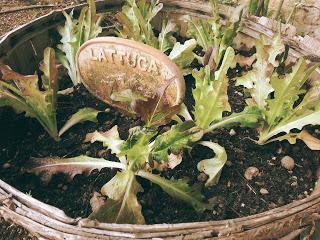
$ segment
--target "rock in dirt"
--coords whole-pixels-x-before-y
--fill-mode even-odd
[[[230,136],[235,136],[236,135],[236,131],[233,129],[231,129],[229,133]]]
[[[251,180],[255,177],[259,175],[259,169],[255,167],[250,167],[248,168],[247,168],[244,175],[247,180]]]
[[[260,191],[261,194],[264,195],[265,195],[269,194],[268,190],[264,188],[261,188]]]
[[[295,163],[293,158],[289,156],[286,156],[282,158],[281,161],[281,166],[290,171],[292,171],[294,169]]]
[[[3,164],[2,168],[5,169],[7,169],[11,167],[11,164],[10,163],[7,163]]]

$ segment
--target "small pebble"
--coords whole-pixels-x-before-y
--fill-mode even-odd
[[[198,181],[201,182],[205,182],[208,178],[208,176],[204,173],[200,173],[197,177]]]
[[[10,163],[7,163],[3,164],[2,168],[3,166],[3,169],[7,169],[11,167],[11,164]]]
[[[232,167],[232,162],[228,160],[226,163],[226,166],[230,167],[231,165]]]
[[[68,190],[68,186],[64,185],[62,189],[63,191],[67,191]]]
[[[282,158],[281,161],[281,166],[290,171],[292,171],[294,168],[295,164],[294,159],[289,156],[286,156]]]
[[[241,203],[241,207],[245,207],[245,204],[243,203]]]
[[[232,136],[236,135],[236,131],[233,129],[231,129],[229,133],[230,136]]]
[[[281,154],[283,151],[282,147],[278,148],[276,152],[278,153],[276,154]]]
[[[269,205],[269,209],[273,209],[278,207],[277,206],[275,203],[271,202]]]
[[[255,177],[259,175],[259,169],[255,167],[251,167],[247,168],[244,174],[244,175],[247,180],[251,180]]]
[[[112,110],[110,108],[106,108],[104,112],[108,113]]]
[[[280,205],[284,205],[285,203],[283,197],[279,197],[278,201],[276,202]]]
[[[295,187],[299,185],[298,184],[297,182],[293,182],[292,184],[291,182],[291,187]]]
[[[263,188],[261,188],[260,191],[261,194],[264,195],[268,194],[269,193],[267,189]]]

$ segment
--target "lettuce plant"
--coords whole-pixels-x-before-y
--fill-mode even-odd
[[[112,162],[104,159],[82,156],[71,158],[53,158],[33,159],[30,169],[31,172],[38,173],[47,172],[48,180],[55,173],[62,172],[72,178],[79,173],[85,173],[89,174],[93,169],[100,169],[105,167],[120,169],[114,177],[102,187],[101,192],[107,198],[106,202],[88,217],[104,222],[143,224],[144,220],[141,210],[141,206],[137,198],[137,193],[144,191],[135,176],[139,176],[146,179],[159,186],[172,197],[184,202],[192,207],[197,211],[202,212],[210,207],[203,201],[204,197],[196,186],[189,186],[185,180],[181,179],[168,179],[152,173],[153,165],[153,161],[167,161],[168,156],[180,153],[182,149],[191,145],[202,137],[202,133],[196,129],[190,130],[194,124],[187,121],[178,126],[174,126],[167,132],[158,136],[152,141],[157,133],[153,130],[140,127],[131,128],[128,140],[121,140],[116,126],[106,132],[95,132],[88,134],[85,141],[96,142],[102,142],[104,147],[110,149],[112,153],[118,157],[119,162]],[[225,162],[226,155],[224,149],[220,148],[219,153],[214,160],[221,158]],[[210,169],[206,169],[205,172],[209,171],[211,175]],[[217,151],[213,146],[212,150]],[[209,159],[204,161],[213,161]]]
[[[101,15],[96,14],[96,8],[94,0],[87,0],[89,7],[82,8],[80,15],[78,20],[73,19],[73,11],[69,14],[63,12],[66,20],[65,25],[58,28],[59,33],[61,36],[61,44],[57,47],[62,52],[58,52],[57,56],[62,65],[68,70],[68,74],[72,81],[74,86],[75,86],[81,83],[80,77],[76,67],[76,54],[81,45],[87,41],[98,36],[102,31],[100,24],[102,17]]]
[[[36,118],[44,128],[55,140],[59,140],[57,128],[56,113],[57,92],[58,88],[57,71],[55,60],[55,51],[51,48],[46,48],[44,51],[44,60],[40,67],[43,74],[40,81],[38,75],[34,75],[24,76],[15,72],[5,65],[0,65],[0,71],[3,75],[0,79],[0,107],[5,106],[9,106],[15,109],[18,113],[23,112],[29,117]]]
[[[223,112],[230,112],[231,108],[228,99],[227,88],[228,90],[228,83],[227,72],[232,64],[234,57],[234,51],[230,46],[226,51],[220,67],[216,72],[211,72],[209,64],[199,70],[193,70],[192,74],[197,84],[193,90],[193,95],[195,100],[194,111],[193,110],[196,125],[204,131],[205,133],[213,131],[218,128],[229,127],[236,125],[239,125],[243,127],[256,127],[259,123],[261,114],[259,109],[254,106],[249,106],[239,113],[234,113],[228,116],[223,117]]]
[[[290,142],[294,142],[292,139],[293,135],[289,132],[295,129],[300,130],[307,125],[314,125],[319,124],[320,108],[320,95],[319,93],[320,89],[319,85],[314,85],[310,87],[306,87],[306,83],[319,65],[315,65],[308,68],[306,61],[302,58],[296,62],[289,73],[283,74],[279,74],[275,71],[275,67],[279,64],[277,56],[283,52],[284,48],[279,35],[270,41],[262,40],[256,41],[256,47],[257,51],[256,56],[257,60],[253,67],[253,69],[241,77],[237,79],[237,85],[242,85],[247,88],[252,98],[246,99],[249,105],[256,106],[261,110],[264,119],[263,124],[260,130],[260,137],[257,143],[264,144],[270,141],[289,139],[291,138]],[[272,138],[281,133],[286,133],[286,135],[270,140]],[[297,133],[295,136],[299,136]]]
[[[199,19],[195,19],[190,17],[188,19],[188,30],[187,35],[195,39],[196,39],[197,43],[201,46],[206,53],[205,57],[206,57],[205,61],[210,62],[215,65],[219,65],[222,59],[224,54],[228,47],[232,46],[233,41],[237,34],[240,30],[241,24],[241,20],[243,7],[241,6],[237,7],[231,17],[227,21],[225,25],[222,25],[220,16],[219,15],[218,3],[214,0],[210,0],[211,5],[212,9],[212,19],[206,20]]]
[[[186,74],[190,74],[190,65],[196,56],[193,51],[198,43],[193,39],[188,40],[183,43],[179,43],[173,35],[178,26],[172,22],[167,20],[163,20],[161,32],[157,38],[155,34],[151,22],[162,9],[164,5],[157,0],[146,1],[148,0],[126,0],[126,4],[122,7],[122,11],[116,14],[117,20],[121,23],[122,27],[117,29],[117,35],[120,37],[130,39],[147,44],[163,52],[169,52],[169,58],[173,60],[184,72]]]

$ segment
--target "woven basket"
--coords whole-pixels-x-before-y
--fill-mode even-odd
[[[87,219],[74,219],[69,217],[61,210],[43,203],[17,190],[11,186],[0,180],[0,217],[23,227],[36,237],[40,239],[66,239],[70,240],[111,239],[124,239],[128,238],[143,239],[230,239],[238,240],[281,239],[291,240],[307,227],[320,219],[320,184],[316,185],[315,189],[312,195],[302,200],[296,201],[288,205],[265,212],[247,217],[221,221],[200,222],[175,224],[139,225],[97,223]],[[52,44],[52,37],[53,29],[64,21],[61,11],[56,11],[35,20],[10,32],[0,40],[0,61],[8,64],[21,73],[29,74],[33,72],[38,63],[44,48]],[[182,34],[186,24],[179,20],[182,15],[187,14],[201,18],[209,18],[211,11],[210,5],[202,1],[163,0],[164,5],[163,16],[167,15],[181,24]],[[293,26],[282,26],[285,42],[291,46],[290,57],[294,59],[305,55],[310,62],[319,59],[320,53],[320,43],[309,37],[296,36]],[[243,30],[240,37],[250,42],[254,39],[259,38],[261,34],[271,38],[279,24],[265,18],[245,17]],[[97,9],[101,12],[119,10],[123,2],[119,0],[111,1],[97,1]],[[221,6],[221,16],[228,16],[234,8]],[[79,12],[81,6],[77,6],[74,12]],[[157,22],[161,22],[159,18]]]

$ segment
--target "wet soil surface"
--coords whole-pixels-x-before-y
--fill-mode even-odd
[[[139,179],[145,191],[138,196],[143,208],[143,213],[148,224],[161,223],[171,223],[227,219],[245,216],[262,212],[308,196],[313,189],[316,174],[316,170],[319,165],[319,152],[309,150],[301,141],[292,147],[287,142],[273,143],[262,146],[256,144],[253,140],[257,138],[256,130],[236,127],[232,129],[223,129],[206,135],[203,139],[217,142],[226,149],[228,156],[228,161],[222,172],[219,184],[211,188],[203,188],[203,192],[210,204],[214,207],[214,211],[207,211],[201,214],[196,213],[193,209],[178,201],[174,200],[158,187],[146,181]],[[86,217],[91,213],[90,200],[94,191],[99,192],[100,188],[116,174],[115,170],[104,169],[99,172],[95,170],[90,176],[78,175],[70,183],[63,174],[55,175],[47,185],[43,184],[40,177],[26,173],[24,169],[31,157],[46,157],[51,156],[70,157],[84,154],[94,157],[102,157],[109,160],[117,160],[98,143],[93,144],[83,143],[86,134],[96,130],[105,131],[118,124],[121,139],[126,139],[129,128],[142,124],[139,120],[127,117],[93,97],[85,88],[79,87],[72,95],[59,97],[58,104],[58,117],[59,127],[74,113],[79,109],[85,107],[93,107],[105,112],[99,114],[99,123],[85,123],[77,125],[65,134],[60,142],[53,141],[34,119],[26,118],[21,114],[17,115],[9,108],[0,108],[0,130],[1,134],[0,145],[0,175],[2,179],[20,190],[44,202],[62,209],[71,217]],[[196,166],[200,160],[212,157],[213,153],[204,147],[196,146],[190,153],[185,152],[183,162],[174,169],[161,174],[167,178],[188,178],[190,183],[203,185],[205,180],[203,174],[199,173]],[[234,87],[230,80],[229,98],[233,111],[238,112],[244,108],[244,97],[243,90],[239,87]],[[280,162],[281,158],[288,155],[294,158],[295,164],[293,171],[289,171],[282,167]],[[250,165],[259,169],[259,175],[249,182],[244,176],[245,171]],[[186,103],[190,108],[193,102],[191,90],[194,85],[192,77],[186,78],[188,88]],[[319,131],[315,129],[309,129],[313,133],[319,136]],[[230,72],[231,76],[237,72]]]

